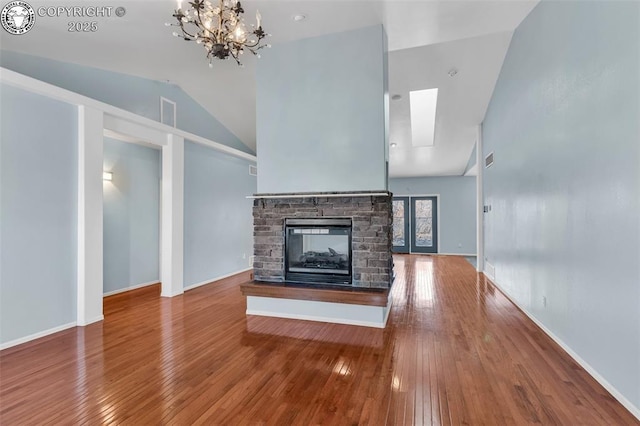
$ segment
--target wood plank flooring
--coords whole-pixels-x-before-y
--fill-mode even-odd
[[[236,279],[197,288],[173,299],[160,298],[158,286],[109,297],[105,302],[105,321],[83,328],[75,328],[0,352],[0,425],[64,424],[207,425],[273,424],[278,425],[518,425],[522,424],[567,425],[636,425],[640,423],[499,292],[474,271],[468,262],[460,257],[404,255],[395,257],[397,279],[392,290],[393,306],[386,330],[341,325],[245,316],[246,306]]]

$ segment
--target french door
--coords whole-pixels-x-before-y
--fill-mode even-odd
[[[418,253],[438,253],[437,216],[437,197],[432,196],[426,197],[411,197],[411,252]]]
[[[393,197],[393,251],[397,253],[438,253],[438,235],[437,231],[438,209],[437,205],[438,199],[436,196],[418,196],[414,197]]]
[[[409,197],[394,197],[392,201],[393,215],[393,236],[392,240],[393,246],[393,252],[398,253],[410,253],[409,222]]]

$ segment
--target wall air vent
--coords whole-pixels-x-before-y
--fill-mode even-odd
[[[494,161],[494,153],[492,152],[486,156],[485,159],[485,168],[487,168],[493,165]]]
[[[175,128],[177,127],[177,109],[176,102],[160,96],[160,122]]]
[[[257,176],[257,170],[258,172],[257,166],[251,165],[249,167],[249,174],[253,176]]]
[[[487,261],[485,261],[485,268],[484,272],[485,274],[490,280],[495,281],[495,268],[492,264]]]

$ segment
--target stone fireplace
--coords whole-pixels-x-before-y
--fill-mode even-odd
[[[392,226],[392,204],[391,192],[362,192],[358,193],[283,194],[260,194],[255,196],[253,209],[254,223],[254,275],[256,281],[273,282],[288,282],[312,284],[329,284],[361,288],[385,289],[390,287],[392,280],[391,234]]]

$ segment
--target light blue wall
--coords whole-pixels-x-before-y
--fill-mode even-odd
[[[419,195],[439,195],[439,237],[440,253],[455,254],[476,254],[476,182],[474,177],[424,177],[422,178],[397,178],[389,179],[389,190],[396,196]]]
[[[160,96],[165,97],[177,103],[177,127],[189,132],[249,153],[254,153],[206,110],[177,86],[161,82],[109,71],[3,50],[0,53],[0,65],[11,70],[121,108],[160,122]]]
[[[363,29],[290,42],[275,46],[258,62],[257,77],[257,149],[259,161],[258,180],[258,192],[263,193],[378,190],[386,189],[385,162],[386,143],[384,98],[385,86],[384,33],[380,25]]]
[[[74,322],[76,318],[77,206],[77,108],[2,85],[1,89],[0,228],[0,344]],[[251,203],[244,197],[256,192],[255,178],[248,175],[248,163],[187,142],[185,161],[185,286],[248,268],[252,245]],[[159,95],[178,101],[178,123],[181,128],[248,152],[246,147],[238,145],[239,141],[177,87],[134,77],[2,51],[0,58],[2,66],[154,119],[159,115]],[[111,291],[128,276],[128,284],[138,284],[154,271],[157,277],[157,260],[136,258],[135,252],[146,251],[137,244],[153,246],[153,254],[157,256],[157,237],[151,234],[158,217],[151,217],[143,229],[139,223],[142,214],[135,205],[144,197],[150,204],[156,193],[133,188],[135,200],[117,200],[113,211],[108,204],[105,208],[105,225],[125,208],[133,209],[124,225],[130,234],[109,233],[105,238],[105,249],[115,253],[114,245],[129,252],[127,258],[118,258],[130,267],[128,271],[112,265],[109,258],[105,259],[105,291]],[[114,169],[114,184],[120,184],[118,170]],[[135,158],[127,166],[138,167]],[[141,234],[152,240],[139,241]],[[110,155],[108,142],[105,155]],[[124,155],[125,148],[116,154]]]
[[[104,207],[104,236],[103,240],[104,272],[104,292],[109,293],[146,283],[159,282],[159,251],[161,154],[159,150],[130,143],[104,138],[104,170],[113,172],[113,181],[103,181]]]
[[[253,230],[252,201],[245,197],[256,193],[256,177],[248,174],[250,162],[225,155],[210,148],[186,141],[185,146],[184,241],[184,283],[186,287],[249,268],[250,257],[253,252]]]
[[[465,168],[465,172],[463,174],[468,172],[476,163],[477,148],[477,144],[474,144],[473,149],[469,157],[467,165]]]
[[[77,193],[77,108],[2,84],[0,88],[0,115],[2,122],[0,129],[0,344],[76,321]]]
[[[492,205],[492,211],[486,215],[485,256],[495,267],[495,279],[520,305],[539,320],[636,406],[640,407],[640,94],[640,2],[563,2],[541,1],[515,32],[484,122],[484,154],[495,151],[495,164],[484,172],[485,204]]]

